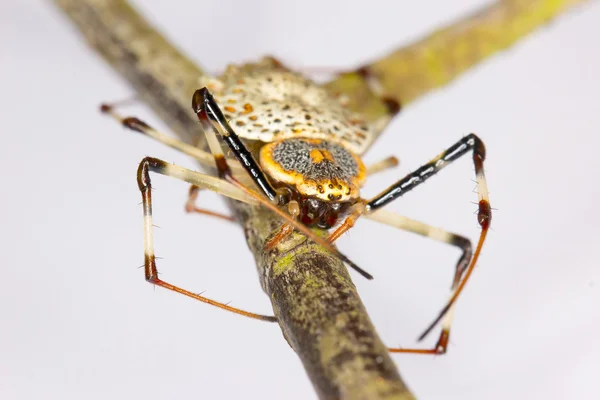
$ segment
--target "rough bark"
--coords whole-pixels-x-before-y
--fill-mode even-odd
[[[403,107],[438,88],[448,84],[468,70],[515,44],[521,39],[576,6],[590,0],[502,0],[485,7],[436,31],[417,41],[364,65],[358,70],[342,74],[326,85],[331,91],[344,93],[350,100],[350,107],[362,113],[381,130],[390,119],[387,118],[389,107],[383,100],[392,100]],[[377,90],[373,91],[373,85],[369,85],[366,77],[377,82]]]

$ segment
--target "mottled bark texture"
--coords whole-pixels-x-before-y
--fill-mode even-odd
[[[255,256],[262,286],[272,301],[274,311],[286,339],[299,356],[320,398],[325,399],[390,399],[406,400],[414,398],[402,381],[385,347],[377,335],[344,265],[322,248],[306,240],[302,235],[296,234],[268,254],[263,251],[265,240],[274,233],[280,222],[270,211],[231,201],[230,205],[234,208],[244,228],[249,246]],[[153,109],[172,129],[178,137],[204,147],[204,136],[191,109],[192,94],[200,87],[199,78],[203,72],[178,51],[140,17],[124,0],[56,0],[57,4],[62,8],[89,42],[135,89],[140,99],[148,103]]]
[[[377,123],[375,126],[381,129],[386,125],[390,101],[403,107],[433,90],[449,83],[474,66],[506,49],[533,31],[574,7],[590,0],[502,0],[483,8],[404,47],[361,67],[357,70],[343,74],[326,85],[331,91],[344,93],[350,98],[350,107],[360,112],[374,123],[383,120],[383,124]],[[373,86],[368,84],[370,79],[377,82],[377,92],[373,92]]]
[[[301,234],[295,234],[268,254],[263,250],[266,239],[272,235],[280,223],[269,211],[231,201],[231,205],[244,228],[249,246],[255,257],[262,287],[271,299],[274,311],[285,338],[299,356],[321,399],[413,399],[373,327],[344,265],[326,251],[308,241]],[[354,72],[343,74],[327,85],[331,91],[346,94],[350,107],[360,112],[381,132],[390,119],[390,112],[449,82],[474,65],[503,49],[572,6],[586,0],[504,0],[496,3]],[[181,139],[204,147],[204,138],[190,106],[191,95],[200,85],[199,79],[203,72],[169,43],[122,0],[55,0],[90,43],[135,89],[142,100],[149,104]]]

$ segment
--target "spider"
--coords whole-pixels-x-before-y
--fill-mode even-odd
[[[163,134],[137,118],[120,116],[111,105],[102,105],[101,110],[114,118],[127,128],[154,138],[195,158],[205,165],[216,167],[219,177],[203,174],[150,157],[144,158],[139,165],[137,179],[143,202],[144,224],[145,276],[147,281],[223,309],[252,318],[274,322],[277,318],[235,308],[167,283],[159,278],[154,254],[150,171],[192,183],[186,209],[227,219],[232,218],[196,207],[195,202],[199,190],[208,189],[239,201],[267,207],[281,217],[282,225],[265,245],[267,250],[272,249],[296,229],[318,244],[323,246],[367,279],[374,278],[333,247],[333,243],[354,225],[361,216],[458,247],[462,252],[456,266],[449,300],[435,319],[418,339],[422,340],[442,320],[442,329],[436,345],[429,349],[407,348],[390,348],[390,352],[428,354],[444,354],[447,349],[454,305],[472,272],[485,240],[491,221],[491,210],[484,172],[485,145],[474,133],[465,136],[433,159],[370,199],[360,198],[360,188],[368,175],[396,165],[397,161],[393,156],[367,168],[360,159],[374,138],[372,127],[359,116],[345,108],[343,98],[331,94],[308,79],[290,70],[273,58],[265,58],[261,62],[239,66],[230,66],[220,79],[204,78],[205,87],[193,93],[192,106],[204,130],[211,154]],[[478,221],[482,229],[474,252],[469,239],[388,211],[383,207],[420,185],[449,164],[471,151],[476,174],[479,202]],[[325,240],[312,231],[313,227],[333,230]],[[236,160],[225,157],[219,138],[228,145]]]

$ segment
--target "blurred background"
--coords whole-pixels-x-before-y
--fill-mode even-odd
[[[0,399],[140,398],[269,399],[308,399],[317,398],[296,355],[284,340],[278,326],[246,319],[149,285],[143,280],[142,216],[135,174],[139,161],[148,154],[195,169],[194,161],[157,143],[127,131],[97,112],[99,103],[131,97],[133,90],[92,51],[51,1],[3,0],[0,5],[0,161],[0,240],[2,283],[0,294]],[[487,174],[494,214],[493,227],[478,266],[458,306],[447,356],[392,355],[404,379],[419,399],[599,399],[600,268],[598,194],[600,114],[598,107],[600,56],[598,48],[600,4],[593,2],[577,8],[452,83],[407,107],[364,158],[369,163],[395,153],[401,160],[401,167],[370,179],[363,192],[368,197],[414,169],[469,132],[480,134],[488,148]],[[228,63],[250,62],[270,53],[292,68],[348,69],[379,57],[489,3],[477,0],[357,3],[306,0],[302,1],[131,1],[159,29],[209,72],[220,73]],[[351,273],[382,339],[391,346],[410,346],[446,301],[458,250],[365,220],[340,240],[339,247],[376,277],[368,282]],[[270,302],[259,286],[253,260],[239,226],[184,212],[187,185],[158,177],[155,186],[156,249],[163,278],[183,287],[255,312],[270,313]],[[472,166],[467,156],[424,186],[390,205],[391,210],[475,238],[478,233]],[[126,111],[168,131],[142,104]],[[215,194],[201,194],[201,205],[225,211],[224,203]]]

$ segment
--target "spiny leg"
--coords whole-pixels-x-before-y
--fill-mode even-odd
[[[144,218],[144,238],[145,260],[144,267],[146,280],[151,283],[225,310],[252,318],[266,321],[275,322],[276,318],[272,316],[267,316],[253,313],[233,307],[227,305],[196,294],[163,281],[158,276],[154,252],[152,214],[152,201],[151,196],[152,188],[149,173],[153,172],[168,176],[185,181],[203,188],[209,189],[229,197],[254,204],[253,200],[248,198],[229,183],[208,175],[201,174],[187,169],[170,164],[155,158],[147,157],[142,160],[139,166],[137,175],[138,185],[142,195]]]
[[[144,121],[132,116],[124,117],[115,111],[115,105],[107,104],[102,104],[100,108],[102,112],[110,116],[125,127],[131,130],[145,135],[164,144],[196,159],[203,165],[208,167],[215,168],[215,163],[213,155],[198,148],[161,132],[152,127]],[[235,174],[244,173],[243,169],[235,160],[230,166]]]
[[[483,162],[485,159],[485,147],[482,141],[474,134],[469,134],[426,164],[406,176],[382,192],[367,203],[367,211],[374,211],[386,205],[423,183],[436,174],[442,169],[468,152],[473,151],[473,160],[475,167],[480,205],[479,218],[485,220],[490,219],[489,204],[487,208],[482,202],[489,203],[488,195],[483,166]]]
[[[203,165],[214,168],[215,166],[214,158],[211,153],[206,152],[196,147],[160,132],[143,121],[135,117],[123,117],[115,111],[115,108],[123,104],[123,102],[109,104],[102,104],[100,108],[103,113],[107,114],[117,121],[125,127],[133,131],[141,133],[194,158]],[[230,221],[234,221],[233,217],[196,207],[195,202],[200,188],[196,186],[192,185],[189,192],[188,199],[185,206],[186,212],[194,212],[219,218]],[[245,172],[238,163],[234,161],[232,168],[236,173],[243,173]]]
[[[234,217],[209,210],[197,207],[196,205],[196,201],[200,190],[202,190],[201,188],[195,185],[191,185],[189,190],[188,199],[185,206],[185,211],[189,213],[197,213],[210,216],[233,222],[236,221]]]
[[[443,230],[386,210],[381,209],[374,213],[366,215],[366,218],[400,229],[414,233],[444,243],[458,247],[462,252],[457,262],[451,289],[453,293],[459,284],[473,254],[471,241],[465,237]],[[443,354],[446,352],[449,339],[453,313],[455,306],[454,304],[446,314],[442,322],[442,331],[438,340],[434,348],[428,349],[390,348],[389,352],[402,353],[431,354]]]
[[[485,157],[485,147],[482,141],[474,134],[469,134],[445,151],[426,164],[397,182],[367,203],[367,212],[371,213],[403,195],[424,182],[443,168],[471,150],[473,154],[472,157],[475,168],[479,201],[478,222],[482,228],[474,254],[462,280],[452,293],[448,302],[435,319],[418,339],[422,340],[451,309],[464,288],[475,266],[481,252],[491,221],[492,216],[483,164]]]
[[[204,128],[211,151],[215,158],[220,177],[230,182],[283,219],[285,223],[289,224],[301,232],[315,243],[325,248],[349,266],[354,269],[367,279],[374,279],[371,275],[359,267],[335,248],[326,240],[318,236],[309,228],[287,213],[283,212],[278,206],[281,202],[282,196],[275,190],[250,152],[229,124],[213,97],[206,87],[196,91],[193,96],[192,106]],[[261,191],[262,196],[243,184],[232,175],[217,139],[216,135],[220,136],[227,144],[238,160]]]

